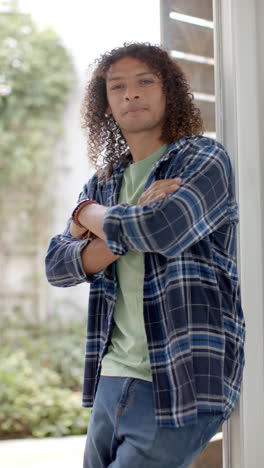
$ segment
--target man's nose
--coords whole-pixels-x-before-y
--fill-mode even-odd
[[[125,92],[125,99],[129,101],[131,100],[138,99],[139,99],[140,95],[138,88],[138,87],[131,83],[129,84],[127,84]]]

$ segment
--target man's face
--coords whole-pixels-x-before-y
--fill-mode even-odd
[[[116,62],[109,68],[106,78],[106,85],[108,104],[107,113],[111,113],[122,131],[125,138],[130,134],[147,131],[161,133],[165,112],[166,99],[162,87],[162,83],[158,76],[142,61],[132,57],[126,57]]]

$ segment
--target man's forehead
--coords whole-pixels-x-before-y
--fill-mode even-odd
[[[113,63],[109,68],[106,74],[106,80],[109,81],[114,78],[130,76],[141,76],[149,74],[156,74],[149,66],[142,61],[136,58],[132,57],[125,57]]]

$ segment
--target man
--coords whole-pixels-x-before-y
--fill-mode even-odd
[[[241,306],[236,260],[236,227],[238,218],[232,185],[232,172],[229,157],[221,144],[201,135],[202,123],[199,111],[194,105],[186,80],[179,66],[160,47],[138,43],[124,46],[101,56],[88,87],[83,107],[84,126],[88,133],[89,156],[97,170],[82,192],[64,233],[52,238],[46,258],[47,276],[52,285],[66,287],[85,282],[91,283],[88,317],[87,344],[83,395],[84,407],[93,406],[84,459],[84,468],[185,468],[201,452],[224,421],[229,418],[239,397],[244,361],[244,320]]]

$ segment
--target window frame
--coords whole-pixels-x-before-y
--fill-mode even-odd
[[[242,302],[246,323],[246,361],[240,401],[231,417],[223,426],[223,468],[243,468],[264,466],[263,441],[264,399],[264,326],[263,321],[264,300],[263,296],[264,274],[263,270],[264,258],[264,226],[262,209],[263,193],[261,181],[264,174],[261,152],[261,141],[260,118],[264,103],[260,104],[261,92],[260,82],[264,79],[263,73],[264,67],[260,68],[261,54],[264,44],[264,34],[262,33],[262,48],[259,44],[261,22],[259,18],[264,6],[257,0],[213,0],[214,21],[216,113],[216,127],[217,139],[223,142],[230,154],[234,171],[236,193],[240,209],[240,220],[238,238],[238,261],[241,285]]]

